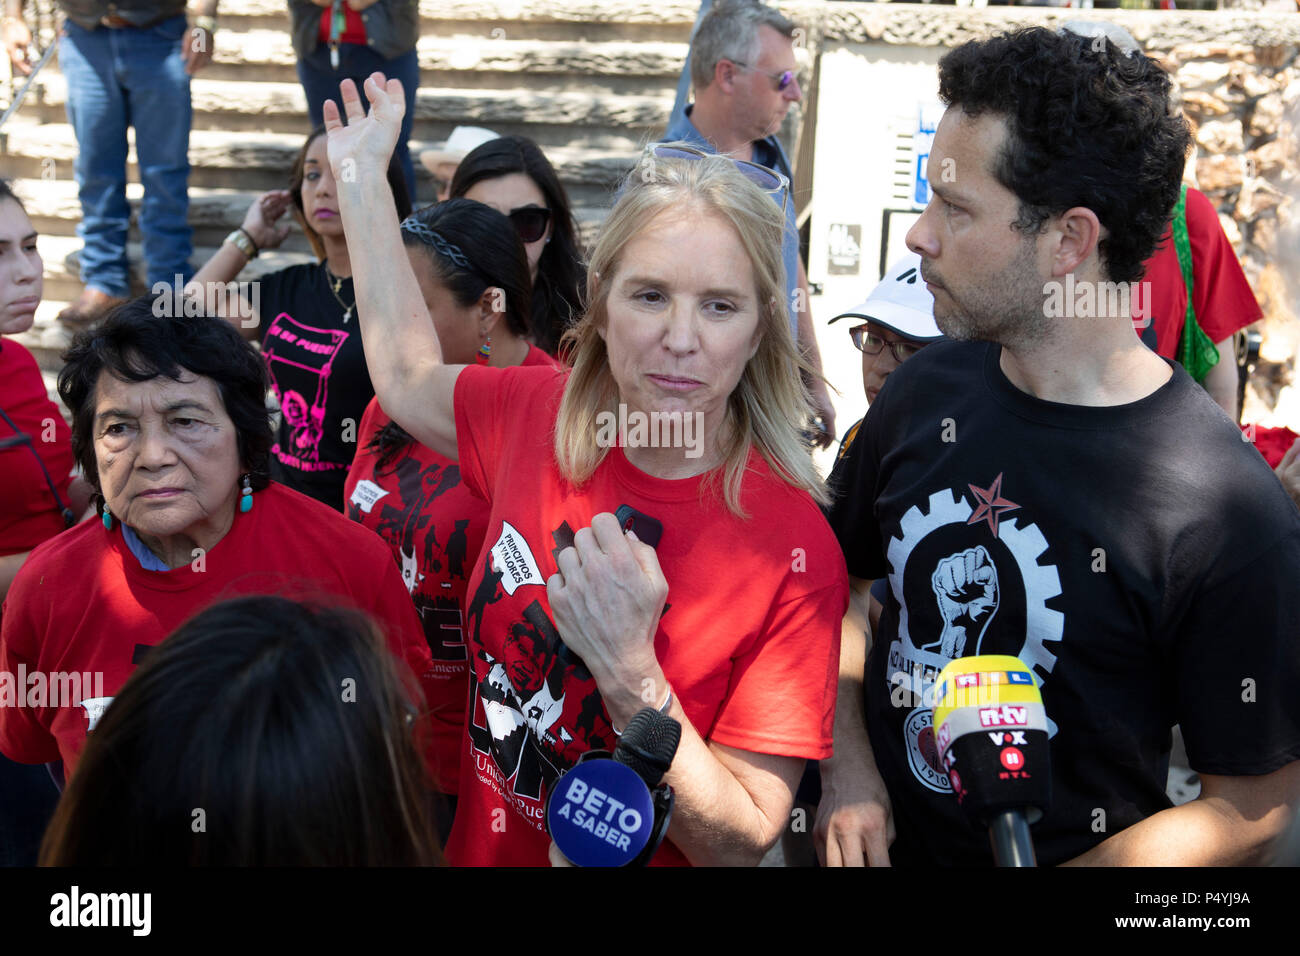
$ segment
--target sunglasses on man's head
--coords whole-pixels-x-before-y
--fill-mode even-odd
[[[527,243],[534,242],[542,238],[546,231],[551,215],[551,209],[542,207],[528,206],[513,209],[507,214],[513,224],[522,242]]]

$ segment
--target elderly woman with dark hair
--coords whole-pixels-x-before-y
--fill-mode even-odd
[[[116,693],[149,647],[213,601],[241,594],[328,595],[372,614],[381,624],[391,649],[424,681],[432,668],[429,653],[399,575],[380,540],[325,506],[268,480],[267,467],[272,435],[264,404],[266,372],[261,360],[230,325],[214,317],[156,317],[156,299],[142,297],[114,309],[98,329],[80,334],[68,352],[59,379],[59,393],[73,415],[72,449],[100,503],[100,520],[86,522],[34,550],[11,587],[0,632],[0,672],[45,675],[48,691],[0,709],[0,752],[23,764],[62,761],[70,772],[107,698]],[[56,688],[53,674],[71,673],[86,680],[62,680]]]

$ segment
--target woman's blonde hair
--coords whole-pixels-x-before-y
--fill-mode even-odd
[[[561,402],[553,441],[560,474],[577,486],[589,479],[609,450],[596,441],[601,412],[617,415],[618,387],[612,375],[602,331],[607,323],[607,299],[625,247],[659,216],[668,211],[694,215],[693,207],[725,219],[735,230],[753,267],[759,311],[760,342],[729,398],[721,465],[709,473],[705,483],[714,487],[721,476],[723,501],[736,516],[747,517],[739,500],[750,445],[754,446],[777,475],[823,504],[829,499],[799,434],[813,410],[800,373],[818,374],[801,358],[791,334],[781,240],[786,223],[782,208],[724,157],[669,159],[649,155],[633,170],[594,247],[588,270],[587,308],[578,323],[565,334],[562,347],[573,367]]]

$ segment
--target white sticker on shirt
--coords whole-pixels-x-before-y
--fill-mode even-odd
[[[110,696],[83,699],[80,704],[86,711],[88,722],[87,733],[93,731],[96,725],[114,698]]]
[[[507,522],[503,522],[501,535],[491,549],[493,569],[502,573],[502,584],[508,595],[513,595],[517,588],[527,584],[544,585],[538,566],[528,544],[522,535]]]
[[[389,494],[389,492],[370,480],[362,479],[355,487],[350,498],[350,503],[359,506],[363,512],[369,514],[375,504],[383,497]]]

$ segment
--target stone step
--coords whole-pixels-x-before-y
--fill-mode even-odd
[[[26,332],[15,335],[13,339],[31,351],[39,366],[46,381],[47,393],[57,402],[57,391],[52,380],[62,366],[61,355],[69,343],[71,336],[63,326],[57,322],[56,316],[69,303],[65,301],[49,298],[48,293],[36,310],[34,326]],[[46,243],[42,240],[40,244],[43,248]]]
[[[419,30],[421,37],[431,34],[441,36],[474,35],[492,38],[572,40],[576,38],[593,42],[631,38],[686,42],[699,7],[698,0],[669,0],[665,3],[642,0],[504,0],[421,0]],[[285,0],[223,0],[219,9],[217,43],[221,42],[221,30],[276,29],[288,34],[290,21]]]
[[[78,297],[82,289],[79,260],[82,243],[78,237],[62,235],[41,235],[38,240],[38,248],[44,261],[45,299],[71,301]],[[267,251],[247,265],[237,278],[248,280],[299,262],[314,260],[314,255],[309,252],[276,249]],[[142,247],[138,241],[128,240],[127,249],[133,293],[139,295],[148,291]],[[200,265],[208,260],[218,250],[216,245],[200,246],[194,248],[191,264]]]
[[[531,89],[493,90],[446,88],[422,88],[417,92],[413,138],[438,139],[438,129],[461,124],[485,126],[503,132],[521,130],[546,132],[547,126],[567,137],[586,133],[626,140],[657,132],[666,124],[673,102],[672,86],[635,95],[599,97],[573,92],[539,92]],[[193,79],[191,86],[194,111],[194,128],[230,132],[284,132],[309,129],[305,96],[299,83]],[[44,100],[22,107],[27,115],[49,124],[66,122],[67,81],[55,73],[45,79]]]
[[[422,86],[437,88],[515,89],[526,76],[528,87],[538,92],[585,91],[606,95],[642,93],[648,84],[674,86],[687,52],[686,43],[616,41],[600,43],[497,39],[484,36],[424,36],[418,42]],[[226,43],[217,44],[212,65],[200,75],[206,80],[297,82],[296,59],[287,32],[259,29],[241,33],[229,33]]]
[[[191,195],[202,189],[226,189],[236,182],[247,195],[287,186],[290,169],[304,138],[301,133],[229,133],[211,130],[193,130],[190,137]],[[71,183],[77,147],[74,133],[68,124],[38,125],[25,116],[9,120],[6,152],[0,155],[0,172],[7,178]],[[629,170],[640,152],[639,147],[600,148],[579,144],[543,147],[575,205],[608,205],[610,192],[620,177]],[[432,179],[417,162],[417,196],[421,203],[434,200]],[[128,180],[140,180],[133,147],[128,154]],[[410,147],[416,154],[434,142],[413,140]],[[242,212],[231,227],[242,220]]]
[[[631,166],[631,159],[622,156],[557,163],[557,170],[566,181],[566,190],[580,221],[599,221],[611,204],[617,181]],[[74,236],[82,215],[75,182],[68,180],[47,180],[16,178],[9,182],[21,199],[38,233],[44,236]],[[262,192],[208,187],[191,187],[189,217],[195,244],[217,246],[229,232],[240,225],[249,207]],[[138,216],[144,188],[137,182],[127,183],[127,198],[131,209],[130,236],[139,239]],[[281,248],[285,251],[311,252],[305,236],[294,230]],[[573,170],[587,177],[578,183],[564,175]],[[432,187],[429,183],[427,200],[432,201]]]
[[[81,207],[75,182],[64,180],[45,181],[19,178],[10,184],[23,201],[27,212],[38,232],[43,236],[73,236],[81,218]],[[241,223],[249,207],[261,193],[256,191],[197,187],[190,190],[189,221],[194,231],[193,242],[197,245],[218,246],[229,232]],[[131,230],[133,237],[139,238],[138,217],[144,188],[137,182],[128,182],[126,192],[131,211]],[[284,251],[310,253],[311,249],[304,234],[294,230],[280,248]]]

